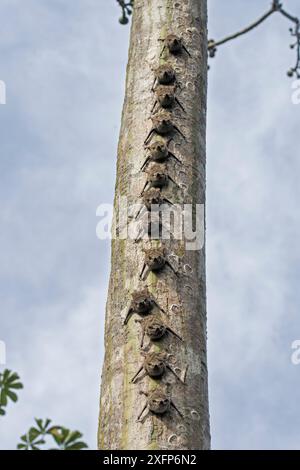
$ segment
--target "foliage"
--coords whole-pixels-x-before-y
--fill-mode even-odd
[[[16,390],[23,388],[23,384],[19,380],[20,378],[18,374],[7,369],[0,373],[0,416],[4,416],[6,413],[5,407],[6,408],[10,399],[13,402],[17,402],[18,398],[17,393],[16,395]]]
[[[78,431],[72,431],[62,426],[55,425],[51,425],[51,419],[46,419],[43,423],[43,419],[35,419],[35,426],[31,427],[27,433],[21,436],[17,449],[22,450],[44,450],[40,447],[47,444],[47,438],[50,438],[56,447],[51,448],[50,450],[82,450],[88,448],[87,444],[81,440],[82,434]],[[23,388],[23,384],[20,382],[20,378],[18,374],[7,369],[0,373],[0,416],[4,416],[6,413],[5,407],[6,408],[10,399],[13,402],[17,402],[18,398],[16,391]]]
[[[22,435],[20,439],[21,441],[16,448],[19,450],[45,450],[40,447],[47,444],[47,437],[50,437],[56,447],[52,447],[48,450],[82,450],[88,448],[87,444],[81,440],[82,434],[78,431],[72,431],[64,427],[55,425],[51,425],[51,419],[46,419],[43,423],[43,419],[35,419],[36,425],[30,428],[26,434]]]

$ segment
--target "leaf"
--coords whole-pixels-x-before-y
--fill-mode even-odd
[[[39,440],[34,442],[35,445],[42,445],[46,443],[47,442],[43,439],[41,439]]]
[[[32,445],[32,450],[40,450],[36,445]]]
[[[1,390],[0,401],[0,405],[4,407],[7,406],[7,397],[5,389],[3,389]]]
[[[46,434],[48,432],[48,428],[51,422],[51,420],[49,419],[45,419],[45,421],[43,424],[43,419],[39,419],[35,418],[35,421],[42,434]]]
[[[26,449],[28,447],[24,444],[18,444],[17,447],[18,450]]]
[[[22,389],[24,388],[22,383],[18,382],[17,383],[13,383],[9,385],[9,388],[18,389]]]
[[[65,428],[62,427],[61,430],[62,438],[62,442],[65,443],[69,436],[71,432],[69,429]]]
[[[40,419],[35,418],[35,421],[40,430],[41,431],[43,432],[44,430],[43,421],[44,420]]]
[[[60,445],[63,443],[63,436],[62,436],[60,427],[56,426],[58,427],[54,427],[49,430],[48,429],[48,434],[50,434],[54,439],[57,444]]]
[[[81,441],[80,441],[76,443],[75,443],[70,446],[68,446],[64,449],[67,450],[80,450],[88,448],[87,444]]]
[[[4,416],[6,413],[4,409],[0,407],[0,416]]]
[[[44,424],[45,429],[48,428],[48,427],[51,422],[51,420],[47,418],[45,421],[45,426]]]
[[[73,442],[82,437],[82,434],[78,431],[72,431],[74,432],[70,432],[68,437],[65,442],[67,444],[69,444]]]
[[[32,442],[38,437],[40,436],[40,431],[37,429],[33,427],[31,428],[30,429],[28,434],[29,438],[29,441]]]
[[[15,394],[17,393],[12,392],[11,390],[7,390],[6,393],[9,398],[14,402],[17,402],[18,398],[19,397]]]
[[[5,369],[3,373],[4,374],[1,374],[3,382],[6,382],[7,379],[11,373],[11,371],[7,369]]]
[[[6,378],[6,383],[11,383],[15,381],[20,379],[19,375],[17,373],[13,373]]]

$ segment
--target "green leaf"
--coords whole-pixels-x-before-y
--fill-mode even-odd
[[[7,390],[6,393],[9,398],[14,402],[17,402],[18,398],[19,397],[15,394],[17,393],[12,392],[11,390]]]
[[[72,431],[74,432],[70,432],[68,437],[65,442],[67,444],[69,444],[73,442],[82,437],[82,434],[78,431]]]
[[[35,418],[35,421],[38,427],[42,434],[43,434],[47,433],[49,425],[50,425],[51,421],[50,419],[45,419],[45,421],[44,423],[42,419],[39,419]]]
[[[72,431],[65,427],[56,425],[49,427],[51,420],[49,419],[44,420],[35,418],[36,427],[31,427],[27,433],[20,437],[22,442],[16,447],[20,450],[24,449],[31,450],[44,450],[39,447],[47,443],[43,436],[48,435],[52,437],[58,446],[56,449],[51,448],[47,450],[80,450],[88,448],[87,444],[79,439],[82,439],[82,434],[78,431]]]
[[[51,435],[54,439],[57,444],[60,445],[63,443],[63,436],[61,432],[61,428],[57,426],[52,428],[46,432]]]
[[[62,437],[63,443],[65,443],[69,436],[71,432],[69,429],[65,428],[62,427],[61,430]]]
[[[45,422],[44,428],[47,429],[45,428],[49,428],[48,427],[51,422],[51,420],[50,419],[46,419]]]
[[[17,447],[18,450],[26,449],[28,447],[24,444],[18,444]]]
[[[19,382],[15,383],[9,384],[9,388],[18,389],[23,389],[23,384]]]
[[[33,427],[31,428],[30,429],[28,434],[29,438],[29,441],[32,442],[38,437],[40,436],[40,431],[37,429]]]
[[[34,442],[34,445],[42,445],[46,443],[47,442],[43,439],[41,439],[39,440]]]
[[[7,369],[5,369],[0,375],[0,406],[1,410],[0,412],[0,416],[3,416],[6,412],[2,409],[8,405],[8,399],[13,402],[17,402],[18,398],[17,394],[11,389],[23,389],[23,384],[19,380],[20,378],[18,374]]]
[[[80,441],[78,442],[77,442],[71,445],[66,447],[65,450],[80,450],[88,448],[87,444],[81,441]]]
[[[15,381],[20,379],[19,375],[17,373],[13,373],[7,377],[6,381],[7,383],[11,383]]]
[[[4,374],[1,374],[3,382],[6,382],[7,379],[11,373],[11,371],[7,369],[5,369],[3,373]]]
[[[45,429],[43,424],[43,420],[41,419],[39,419],[35,418],[35,421],[38,427],[41,432],[44,432]]]
[[[0,405],[4,407],[7,406],[7,397],[5,389],[3,389],[1,390],[0,401]]]

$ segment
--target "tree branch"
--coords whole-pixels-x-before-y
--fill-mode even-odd
[[[296,17],[293,16],[284,10],[282,4],[279,0],[273,0],[272,4],[270,8],[264,15],[244,29],[234,34],[228,36],[221,40],[217,41],[213,40],[213,39],[208,42],[208,51],[211,58],[215,57],[218,47],[241,36],[246,34],[256,28],[270,17],[274,13],[278,12],[288,19],[290,21],[294,23],[294,28],[290,28],[290,32],[292,36],[296,38],[296,42],[290,46],[292,49],[296,48],[297,52],[297,58],[295,67],[291,68],[288,72],[288,77],[293,77],[295,74],[297,78],[300,78],[300,20]]]

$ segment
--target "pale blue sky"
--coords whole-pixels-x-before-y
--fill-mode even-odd
[[[7,84],[7,104],[0,106],[1,177],[0,240],[0,339],[7,343],[7,367],[19,372],[25,385],[17,405],[9,407],[7,417],[0,422],[0,448],[14,448],[18,438],[31,424],[34,417],[50,417],[57,423],[82,430],[91,448],[95,449],[101,364],[103,352],[103,323],[109,268],[109,244],[96,239],[96,207],[113,199],[117,143],[123,97],[129,28],[118,25],[119,10],[114,0],[0,0],[0,78]],[[299,127],[300,106],[291,103],[291,80],[286,77],[286,72],[296,59],[290,48],[289,23],[283,18],[274,16],[257,31],[219,50],[209,73],[207,179],[207,240],[209,367],[210,404],[213,449],[300,448],[298,392],[300,385],[300,368],[291,364],[291,342],[300,338],[299,315],[299,270],[300,252],[298,245],[300,223],[298,204],[300,194]],[[245,25],[269,7],[270,0],[209,0],[209,37],[219,38]],[[299,0],[284,0],[285,8],[300,16]]]

